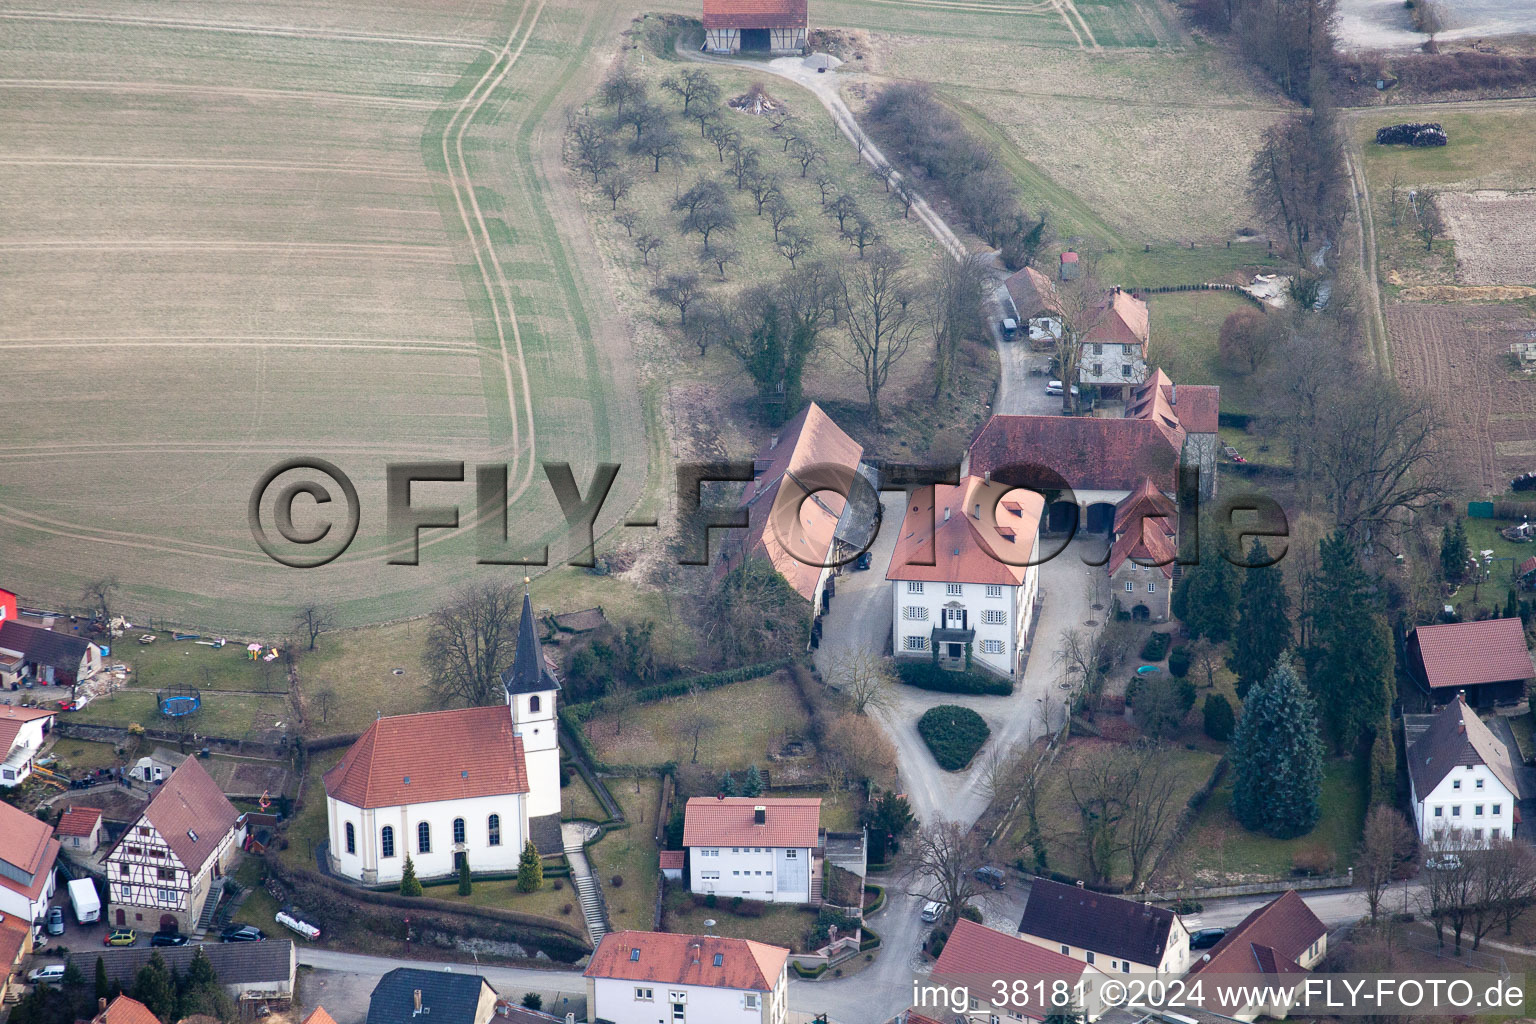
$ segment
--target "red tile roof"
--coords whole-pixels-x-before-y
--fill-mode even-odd
[[[504,704],[382,718],[375,721],[323,779],[327,795],[358,808],[373,808],[529,792],[522,738],[513,734],[510,710]]]
[[[0,714],[0,758],[13,747],[22,727],[29,722],[41,719],[55,717],[55,712],[41,709],[6,706]]]
[[[302,1024],[337,1024],[334,1020],[323,1007],[318,1007],[304,1019]]]
[[[841,430],[817,404],[811,403],[781,429],[758,455],[757,463],[765,467],[746,488],[741,504],[748,511],[749,526],[744,535],[734,530],[727,549],[731,556],[717,561],[715,575],[723,575],[745,558],[765,557],[802,597],[812,601],[846,503],[840,492],[851,493],[851,482],[862,457],[862,447]]]
[[[31,933],[31,925],[26,919],[12,915],[6,915],[0,922],[0,964],[10,968],[19,962]]]
[[[1177,511],[1173,501],[1159,491],[1149,478],[1145,480],[1117,505],[1114,523],[1115,537],[1106,567],[1107,573],[1113,575],[1128,559],[1139,565],[1157,567],[1167,579],[1172,579],[1174,559],[1177,553]]]
[[[196,758],[188,758],[167,779],[142,813],[182,864],[195,876],[214,854],[225,835],[235,828],[240,815]]]
[[[659,867],[664,870],[681,870],[685,863],[685,850],[662,850],[659,854]]]
[[[95,1018],[95,1024],[160,1024],[158,1018],[142,1003],[125,995],[119,995],[105,1010]]]
[[[817,798],[715,797],[695,797],[688,800],[685,809],[684,846],[759,846],[779,848],[813,848],[817,846],[821,800]],[[754,809],[758,805],[766,808],[764,825],[754,824]]]
[[[715,936],[633,931],[620,931],[604,935],[583,976],[587,977],[720,988],[742,991],[773,991],[782,976],[789,950],[751,940]],[[721,966],[714,966],[717,955]]]
[[[85,837],[90,835],[102,818],[102,810],[95,807],[77,807],[71,806],[64,813],[55,829],[56,835]]]
[[[49,825],[9,804],[0,803],[0,859],[28,874],[42,874],[43,865],[49,858],[49,845],[56,852],[59,845],[52,840],[52,830]],[[0,882],[10,881],[0,875]]]
[[[1220,387],[1213,385],[1178,385],[1168,384],[1163,393],[1186,432],[1213,434],[1219,430],[1219,405]]]
[[[1118,288],[1112,290],[1096,304],[1092,325],[1082,335],[1084,342],[1091,343],[1130,344],[1139,346],[1144,358],[1149,337],[1149,316],[1147,304],[1142,300]]]
[[[905,1014],[903,1020],[903,1024],[940,1024],[942,1023],[921,1013],[915,1009],[909,1009]]]
[[[1310,946],[1326,935],[1327,929],[1294,890],[1288,890],[1275,900],[1252,912],[1205,955],[1197,958],[1186,977],[1204,973],[1249,975],[1259,973],[1295,974],[1304,972],[1297,962]],[[1238,1006],[1213,1006],[1209,1001],[1205,1008],[1222,1014],[1246,1009]]]
[[[957,921],[932,971],[932,979],[939,984],[967,986],[973,993],[991,992],[996,981],[1002,980],[1008,983],[1021,978],[1063,979],[1070,984],[1086,971],[1100,972],[1082,962],[1016,937],[983,926],[965,918]],[[1023,1014],[1037,1020],[1042,1019],[1042,1015],[1025,1009]]]
[[[1047,313],[1060,313],[1060,302],[1054,284],[1049,277],[1032,267],[1025,267],[1007,278],[1004,283],[1019,317],[1025,320]]]
[[[702,17],[703,26],[706,30],[720,28],[805,28],[808,23],[808,0],[703,0]]]
[[[1164,493],[1176,493],[1178,463],[1184,433],[1144,418],[1121,418],[993,415],[982,428],[969,449],[969,472],[1020,487],[1033,486],[1042,490],[1059,488],[1061,480],[1074,490],[1132,490],[1148,476]]]
[[[1432,689],[1453,688],[1509,680],[1526,680],[1536,676],[1525,641],[1523,625],[1518,618],[1504,618],[1439,625],[1420,626],[1414,632],[1427,683]]]
[[[1020,585],[1026,577],[1028,563],[1037,556],[1035,549],[1045,499],[1034,491],[1016,489],[1000,483],[988,484],[979,476],[964,477],[958,486],[934,485],[915,491],[906,511],[886,579],[899,580]]]

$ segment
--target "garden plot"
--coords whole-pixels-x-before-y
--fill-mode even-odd
[[[1440,194],[1436,199],[1446,232],[1454,239],[1458,281],[1470,285],[1536,285],[1536,192],[1516,192],[1481,190],[1472,192],[1449,192]]]

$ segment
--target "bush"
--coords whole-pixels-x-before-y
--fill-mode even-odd
[[[923,714],[917,724],[917,730],[941,767],[950,771],[958,771],[968,765],[989,737],[990,731],[982,717],[971,709],[953,705],[937,705]]]
[[[573,904],[567,903],[561,906],[561,914],[568,917],[573,911]]]
[[[1317,845],[1310,845],[1297,851],[1293,856],[1292,870],[1294,874],[1305,876],[1324,876],[1332,873],[1336,865],[1336,854],[1330,849]]]
[[[523,1007],[531,1010],[538,1011],[542,1010],[543,1004],[542,996],[534,992],[528,992],[523,996],[522,1003]]]
[[[1186,647],[1177,647],[1170,653],[1168,661],[1168,671],[1176,678],[1182,679],[1186,677],[1191,665],[1191,657]]]
[[[896,671],[900,681],[918,688],[937,692],[985,695],[1007,696],[1013,694],[1013,684],[1011,680],[972,671],[951,671],[940,668],[930,659],[900,660],[896,663]]]
[[[1232,706],[1224,694],[1212,693],[1207,697],[1204,707],[1204,730],[1207,736],[1218,741],[1225,742],[1231,739],[1235,729],[1235,718]]]
[[[612,887],[619,888],[623,886],[623,877],[620,875],[613,875],[610,880]]]
[[[1231,373],[1244,374],[1253,372],[1255,367],[1252,355],[1254,345],[1265,325],[1265,315],[1256,309],[1246,308],[1232,313],[1224,321],[1220,329],[1218,340],[1218,351],[1220,362]]]
[[[563,881],[559,879],[555,879],[552,884],[553,890],[556,891],[560,891],[563,889],[564,885]]]
[[[1166,654],[1171,643],[1171,635],[1164,632],[1154,632],[1149,635],[1140,652],[1141,658],[1146,661],[1160,661]]]

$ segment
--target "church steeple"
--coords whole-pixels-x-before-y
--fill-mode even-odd
[[[509,696],[520,694],[560,690],[560,684],[545,660],[535,627],[530,597],[526,589],[513,664],[502,675],[502,681]]]

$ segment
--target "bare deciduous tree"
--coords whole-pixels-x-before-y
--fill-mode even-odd
[[[893,783],[897,772],[897,754],[894,746],[879,725],[869,718],[850,713],[840,716],[827,727],[823,742],[829,764],[843,779],[845,786],[853,787],[868,782],[883,786]]]
[[[325,606],[310,604],[298,610],[293,617],[295,627],[301,636],[307,643],[307,650],[315,651],[318,636],[334,627],[335,618],[333,610]]]
[[[633,244],[641,254],[644,265],[650,266],[649,261],[651,254],[662,247],[665,240],[657,233],[648,229],[643,229],[633,237]]]
[[[824,161],[824,156],[820,148],[811,139],[796,139],[794,147],[794,156],[801,166],[801,177],[806,178],[811,167]]]
[[[931,309],[928,320],[935,345],[934,398],[941,396],[949,384],[961,342],[968,338],[982,337],[985,326],[984,305],[987,270],[985,257],[975,253],[958,262],[946,254],[940,256],[928,283]]]
[[[648,91],[645,81],[626,65],[618,64],[604,80],[600,88],[600,92],[605,104],[616,107],[616,116],[622,117],[628,104],[637,101],[643,101]]]
[[[863,715],[870,710],[889,707],[891,700],[891,688],[894,684],[886,659],[868,651],[838,656],[831,666],[829,682],[849,701],[851,710],[856,714]]]
[[[328,720],[329,712],[335,708],[339,699],[335,690],[329,687],[324,687],[317,692],[313,699],[315,708],[320,714],[324,725]]]
[[[431,690],[441,702],[481,706],[505,700],[500,673],[510,664],[515,653],[522,594],[506,584],[483,583],[465,588],[452,602],[433,613],[428,627],[423,660]]]
[[[639,216],[637,212],[631,209],[626,209],[615,212],[614,217],[615,222],[624,227],[626,231],[626,237],[632,238],[634,233],[634,228],[639,220]]]
[[[1413,855],[1415,842],[1413,834],[1400,812],[1388,805],[1376,805],[1367,816],[1356,860],[1356,868],[1367,903],[1372,924],[1379,919],[1385,894],[1396,872]]]
[[[686,327],[688,309],[698,298],[703,287],[697,272],[688,269],[668,273],[661,282],[652,288],[652,294],[659,302],[678,308],[680,315],[680,326]]]
[[[618,168],[608,169],[602,176],[599,185],[601,193],[611,201],[611,210],[617,211],[617,203],[627,197],[633,188],[634,178],[628,171]]]
[[[843,270],[838,276],[837,292],[846,330],[853,349],[851,354],[838,350],[841,360],[861,374],[867,398],[869,415],[877,427],[881,421],[879,398],[893,368],[907,352],[922,326],[922,311],[911,290],[900,254],[886,247],[877,247],[866,260]]]
[[[91,580],[82,588],[82,599],[90,608],[95,617],[99,618],[104,626],[109,625],[112,617],[111,607],[120,584],[116,577],[108,576]]]
[[[796,216],[794,208],[784,196],[776,193],[768,198],[764,208],[768,214],[773,230],[775,246],[781,241],[781,229],[792,219]]]
[[[780,254],[790,262],[792,269],[796,268],[798,259],[805,255],[813,248],[814,240],[810,234],[794,226],[789,226],[784,229],[778,242],[777,248]]]
[[[739,249],[727,244],[716,244],[712,246],[705,244],[698,254],[700,263],[717,267],[719,279],[725,282],[727,265],[738,262],[740,257]]]
[[[574,167],[583,173],[591,175],[594,184],[598,182],[603,173],[616,165],[609,129],[595,118],[583,113],[571,113],[567,120],[566,147],[567,158]]]
[[[904,877],[910,895],[935,901],[942,906],[941,921],[950,926],[981,891],[974,877],[974,871],[984,863],[980,835],[959,822],[940,820],[921,827],[910,846],[911,861]]]
[[[669,76],[662,81],[662,87],[683,101],[683,114],[688,115],[692,103],[696,100],[701,100],[705,106],[713,105],[712,101],[718,101],[719,89],[711,77],[703,69],[689,68]]]

